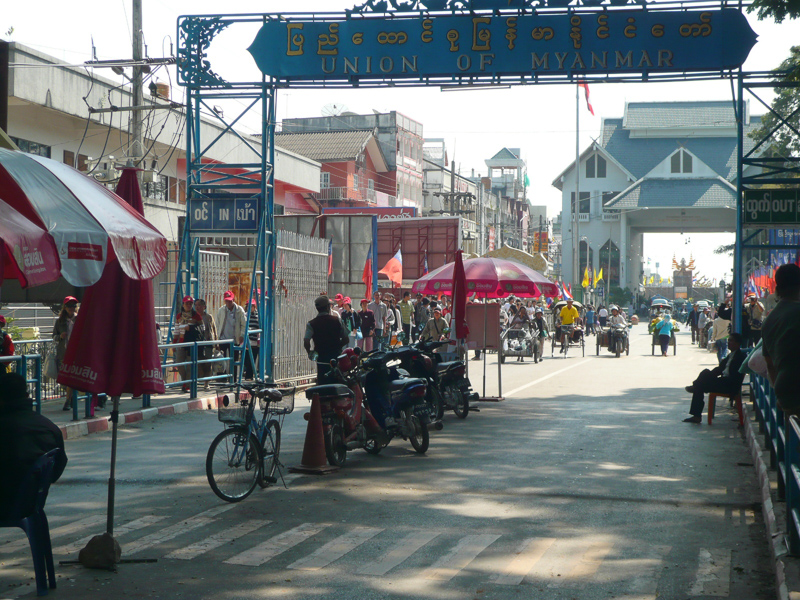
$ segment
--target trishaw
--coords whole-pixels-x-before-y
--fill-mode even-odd
[[[582,356],[585,356],[585,337],[583,327],[579,324],[573,324],[566,326],[558,324],[560,311],[566,305],[566,301],[562,300],[552,305],[553,319],[555,326],[555,330],[552,336],[551,351],[551,357],[554,356],[556,347],[561,348],[561,336],[562,330],[566,333],[568,342],[564,354],[565,359],[570,348],[581,348]],[[577,301],[573,301],[573,305],[581,312],[583,305]]]
[[[507,328],[501,333],[501,338],[502,350],[499,357],[500,363],[504,363],[506,357],[525,357],[534,358],[535,347],[533,335],[530,326],[526,324],[519,327]]]
[[[658,320],[651,321],[650,330],[652,337],[652,344],[651,349],[652,355],[655,355],[655,348],[660,346],[659,334],[654,325],[659,321]],[[674,325],[670,335],[670,345],[673,350],[673,355],[675,355],[677,346],[675,333],[679,330],[678,328],[677,321],[673,320]]]

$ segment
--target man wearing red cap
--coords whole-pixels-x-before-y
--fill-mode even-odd
[[[243,344],[246,327],[246,316],[243,308],[235,303],[233,292],[229,290],[224,293],[223,298],[225,304],[218,311],[215,321],[218,327],[219,341],[234,340],[236,346],[240,346]],[[229,356],[229,345],[222,344],[221,349],[225,356]],[[234,359],[238,364],[239,360],[240,351],[235,351]],[[236,372],[233,377],[236,378]]]
[[[345,297],[340,293],[335,295],[334,299],[335,305],[331,305],[331,314],[335,314],[340,316],[344,309],[344,301]]]

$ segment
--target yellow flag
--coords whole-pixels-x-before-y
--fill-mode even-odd
[[[588,265],[585,269],[585,270],[582,282],[582,287],[587,288],[588,288],[589,284],[589,278]]]
[[[655,280],[655,276],[653,275],[651,275],[649,282],[650,284],[654,284]]]
[[[597,276],[596,277],[596,282],[603,280],[603,269],[602,266]]]

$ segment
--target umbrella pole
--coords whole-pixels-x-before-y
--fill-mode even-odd
[[[482,397],[486,398],[486,375],[487,359],[486,357],[487,351],[486,347],[487,345],[488,302],[487,304],[486,299],[485,297],[484,304],[484,319],[483,342],[483,392]],[[498,363],[499,361],[499,348],[498,350]]]
[[[113,537],[114,510],[115,502],[115,471],[118,429],[119,404],[120,396],[113,396],[113,408],[111,413],[112,431],[112,440],[110,466],[110,472],[108,488],[107,525],[106,532]]]

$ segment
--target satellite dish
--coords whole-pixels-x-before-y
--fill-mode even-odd
[[[330,103],[322,106],[321,112],[323,116],[340,116],[344,112],[350,110],[344,104],[338,103]]]

